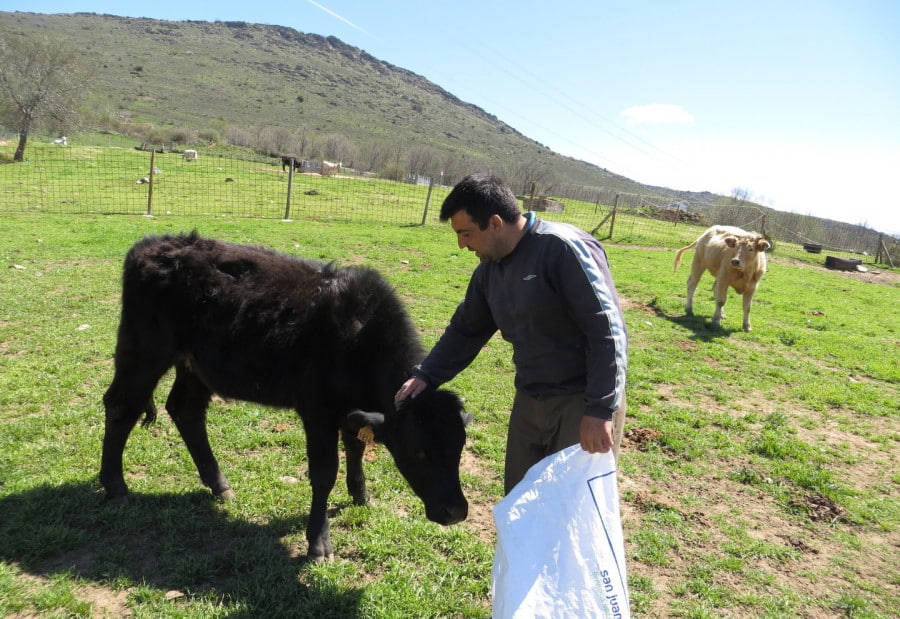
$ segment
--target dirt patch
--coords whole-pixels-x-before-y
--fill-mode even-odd
[[[639,311],[651,314],[655,313],[654,308],[648,305],[637,302],[627,297],[619,296],[619,301],[623,310],[632,310]]]
[[[743,566],[742,572],[732,574],[726,570],[713,570],[707,586],[744,590],[749,597],[760,592],[746,584],[748,571],[757,574],[754,578],[769,582],[767,589],[789,591],[794,598],[822,598],[822,591],[849,594],[848,581],[877,582],[883,579],[865,574],[877,574],[879,570],[890,570],[898,540],[885,540],[869,529],[855,528],[854,533],[863,544],[859,551],[848,554],[845,545],[834,541],[834,526],[840,526],[841,508],[823,497],[810,496],[796,505],[799,515],[809,510],[809,518],[790,515],[769,493],[709,473],[688,478],[649,479],[642,475],[620,477],[619,485],[622,496],[622,522],[628,548],[630,534],[643,528],[657,526],[644,522],[662,512],[672,514],[666,519],[680,522],[674,548],[667,555],[664,566],[633,560],[628,563],[629,579],[645,578],[653,582],[656,597],[640,616],[664,618],[683,596],[686,583],[698,568],[734,553]],[[847,616],[838,609],[801,606],[796,617],[817,618]],[[742,617],[751,616],[736,610],[717,616]],[[724,468],[741,467],[742,462],[724,463]],[[759,556],[746,556],[747,551]]]
[[[79,588],[78,597],[87,601],[92,605],[92,615],[96,617],[122,618],[134,616],[131,610],[126,603],[130,590],[126,589],[118,592],[97,586],[91,585],[83,585]]]
[[[791,501],[791,506],[797,509],[802,509],[806,511],[810,519],[815,522],[821,521],[822,522],[834,523],[843,518],[846,513],[845,509],[830,499],[816,493],[809,496]]]
[[[674,548],[666,554],[665,566],[648,561],[631,560],[628,565],[629,578],[643,577],[653,583],[655,598],[642,609],[641,616],[664,617],[679,603],[691,574],[699,567],[735,554],[744,570],[729,577],[728,570],[713,570],[709,587],[722,586],[752,596],[760,594],[750,580],[771,582],[765,589],[788,592],[798,610],[796,616],[816,619],[848,616],[840,607],[804,606],[797,600],[854,597],[854,583],[885,582],[884,574],[897,573],[894,558],[900,546],[900,534],[875,523],[849,522],[847,508],[822,494],[791,486],[789,481],[761,476],[752,479],[756,466],[748,455],[714,463],[713,467],[697,466],[691,475],[658,476],[646,473],[639,467],[629,475],[620,474],[621,510],[627,550],[632,557],[640,545],[631,536],[638,531],[658,528],[659,513],[670,515],[661,522],[677,522],[672,529]],[[692,396],[690,402],[678,396],[670,385],[657,385],[658,392],[665,401],[714,413],[742,416],[752,410],[757,416],[783,411],[799,440],[822,451],[831,463],[828,468],[847,485],[861,490],[891,483],[895,450],[872,439],[879,436],[897,436],[896,419],[867,417],[864,424],[845,422],[853,417],[853,411],[832,410],[826,414],[750,392],[739,409],[705,397]],[[658,430],[640,427],[638,409],[624,435],[622,459],[626,461],[639,452],[651,451],[664,438]],[[749,616],[735,610],[720,616],[739,617]],[[845,535],[854,537],[856,543],[848,546]],[[747,472],[752,478],[744,481],[739,472]],[[747,572],[758,574],[748,581]]]
[[[627,430],[624,434],[624,443],[626,447],[633,445],[635,449],[644,450],[650,445],[658,444],[662,436],[660,432],[654,429],[648,428],[633,427]]]
[[[492,511],[497,499],[466,489],[466,493],[469,503],[469,513],[463,524],[474,536],[487,545],[493,546],[496,542],[496,530]],[[484,476],[484,471],[488,469],[472,451],[467,449],[463,452],[460,466],[461,472],[478,477]]]
[[[97,618],[123,618],[132,617],[133,613],[127,604],[127,599],[130,593],[130,589],[125,589],[118,591],[90,584],[85,583],[79,585],[74,593],[77,598],[85,601],[91,605],[91,616]],[[32,581],[37,589],[48,589],[50,585],[49,578],[42,576],[30,574],[23,571],[16,578]],[[35,616],[31,614],[15,614],[7,615],[8,619],[20,619],[31,618]]]

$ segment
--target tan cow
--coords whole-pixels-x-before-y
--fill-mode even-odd
[[[712,226],[693,243],[678,250],[674,262],[674,269],[678,270],[683,252],[696,248],[691,273],[687,282],[687,296],[685,310],[688,317],[693,315],[693,296],[704,271],[708,271],[715,277],[714,290],[716,309],[711,322],[717,326],[725,316],[724,307],[727,300],[729,286],[743,296],[743,330],[749,332],[751,328],[749,317],[751,302],[760,280],[767,268],[765,250],[771,246],[760,234],[743,230],[733,226]]]

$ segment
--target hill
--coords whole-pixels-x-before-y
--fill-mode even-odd
[[[477,106],[464,101],[421,76],[381,60],[334,37],[303,33],[287,27],[239,22],[171,21],[85,13],[51,14],[0,11],[0,32],[38,35],[65,42],[77,53],[90,74],[90,91],[86,93],[83,130],[126,135],[149,143],[251,148],[265,155],[288,155],[341,162],[346,167],[399,179],[408,173],[441,178],[451,184],[473,169],[489,169],[506,177],[517,192],[528,193],[533,186],[540,194],[630,208],[649,206],[652,216],[671,216],[665,206],[678,202],[712,222],[742,225],[769,217],[781,239],[796,243],[813,242],[841,250],[881,251],[880,235],[864,227],[802,215],[784,213],[733,197],[645,185],[587,162],[560,155]],[[896,241],[886,251],[896,256]],[[737,208],[739,217],[728,215]]]
[[[536,178],[547,185],[568,183],[698,202],[708,202],[710,195],[691,195],[641,184],[584,161],[561,156],[475,105],[469,104],[421,76],[381,60],[334,37],[303,33],[286,27],[235,22],[172,21],[83,13],[49,15],[19,12],[0,12],[0,28],[6,31],[39,34],[62,40],[77,50],[92,73],[87,101],[93,126],[130,134],[164,128],[186,135],[266,148],[272,152],[340,160],[347,165],[375,171],[399,162],[415,173],[433,174],[442,169],[452,178],[477,166],[503,171],[509,178]]]

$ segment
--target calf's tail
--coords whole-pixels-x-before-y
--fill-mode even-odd
[[[683,253],[696,247],[697,240],[689,245],[682,248],[677,251],[675,256],[674,261],[673,271],[676,271],[680,265]]]
[[[156,420],[157,416],[157,410],[154,404],[151,399],[147,404],[144,409],[144,417],[141,423],[141,427],[146,427],[152,424]]]

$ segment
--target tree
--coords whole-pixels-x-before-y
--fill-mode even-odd
[[[330,161],[339,162],[349,162],[352,155],[351,143],[348,137],[342,134],[328,134],[324,139],[321,148],[325,159]]]
[[[552,194],[557,182],[556,176],[544,160],[534,158],[529,160],[521,159],[512,161],[507,172],[507,183],[517,191],[528,192],[531,184],[535,182],[538,193],[546,195]]]
[[[82,95],[85,81],[75,52],[63,44],[48,39],[6,32],[0,34],[0,114],[4,125],[18,132],[18,144],[12,161],[22,162],[29,133],[39,127],[62,129],[69,127],[75,122],[77,105]]]
[[[439,168],[437,163],[438,157],[438,152],[430,146],[424,145],[416,145],[411,148],[407,156],[407,170],[411,173],[424,176],[435,176]]]
[[[753,196],[751,189],[739,187],[734,187],[731,192],[731,195],[734,200],[735,201],[741,204],[751,200]]]

